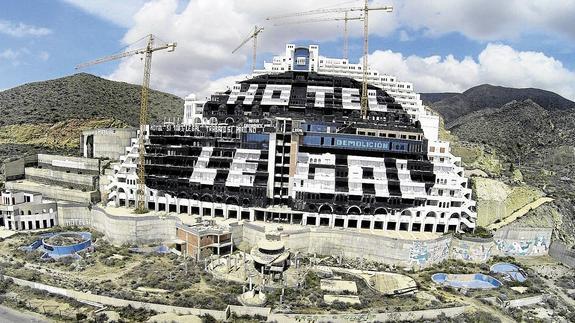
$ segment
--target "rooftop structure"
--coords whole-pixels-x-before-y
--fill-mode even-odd
[[[280,273],[284,271],[288,268],[289,264],[290,252],[285,248],[285,244],[279,240],[272,240],[264,239],[259,241],[255,247],[251,251],[251,256],[254,262],[254,266],[257,271],[267,274],[268,273]]]

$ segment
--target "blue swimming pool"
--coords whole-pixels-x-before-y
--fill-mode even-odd
[[[490,270],[492,273],[496,273],[504,275],[506,279],[515,281],[522,282],[526,281],[527,277],[526,273],[519,267],[513,264],[509,263],[498,263],[491,266]]]
[[[479,289],[483,289],[498,288],[503,284],[500,281],[491,276],[479,273],[475,274],[456,274],[436,273],[431,277],[434,282],[438,284],[443,285],[449,286],[457,288]]]

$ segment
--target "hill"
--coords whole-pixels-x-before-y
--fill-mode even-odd
[[[570,246],[575,244],[575,182],[575,103],[552,92],[536,89],[516,89],[486,85],[482,85],[470,89],[460,94],[430,104],[431,108],[439,112],[446,121],[446,127],[450,132],[444,132],[452,142],[452,149],[456,155],[460,155],[468,168],[478,167],[499,181],[512,185],[528,185],[556,199],[553,203],[540,210],[531,211],[522,222],[535,224],[550,221],[555,223],[555,235]],[[494,172],[493,164],[493,158],[500,171]]]
[[[19,124],[55,123],[73,119],[108,118],[122,121],[129,125],[137,126],[139,118],[140,96],[141,90],[140,86],[122,82],[110,81],[87,73],[80,73],[74,75],[57,79],[26,84],[0,92],[0,126]],[[183,113],[183,99],[170,94],[152,90],[150,94],[150,121],[162,121],[164,117],[181,117]]]
[[[448,98],[457,95],[461,93],[453,92],[442,92],[440,93],[420,93],[420,97],[424,103],[424,104],[428,105]]]
[[[139,119],[141,86],[107,80],[90,74],[80,73],[74,75],[57,79],[26,84],[0,92],[0,163],[7,157],[16,157],[41,152],[78,155],[80,135],[83,130],[97,128],[138,126]],[[151,122],[162,121],[166,118],[179,117],[183,115],[183,99],[170,94],[152,90],[150,94],[150,109],[149,117]]]
[[[551,112],[559,110],[570,110],[575,109],[575,103],[555,93],[541,89],[529,88],[518,89],[484,84],[469,89],[463,93],[445,97],[438,101],[432,102],[431,107],[442,115],[448,127],[453,120],[461,116],[464,116],[474,112],[489,108],[498,108],[507,103],[514,101],[523,101],[528,99],[534,102],[546,110]]]

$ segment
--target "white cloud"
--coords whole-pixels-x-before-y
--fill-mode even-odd
[[[174,53],[156,52],[153,57],[152,80],[153,87],[183,96],[191,92],[202,92],[215,75],[221,75],[223,70],[230,74],[240,74],[251,57],[251,42],[235,54],[231,54],[232,49],[242,42],[254,25],[265,25],[265,30],[258,39],[258,53],[267,52],[277,53],[283,50],[285,43],[297,39],[313,39],[318,42],[338,39],[343,33],[337,22],[295,25],[276,27],[271,23],[266,21],[266,17],[286,13],[286,6],[278,6],[276,2],[261,0],[193,0],[181,9],[177,0],[159,0],[146,3],[134,16],[134,24],[124,36],[123,43],[130,44],[147,34],[153,33],[165,41],[177,41],[178,45]],[[119,66],[109,77],[113,79],[136,83],[141,83],[143,66],[139,57],[133,57],[121,62]],[[312,1],[296,1],[290,4],[289,11],[297,12],[334,5],[330,0]],[[393,23],[388,19],[374,20],[371,25],[378,27],[376,32],[383,35],[393,31]],[[361,24],[353,24],[350,29],[351,35],[361,35]]]
[[[20,55],[20,53],[19,52],[12,49],[6,49],[0,52],[0,59],[12,60],[16,60]]]
[[[53,32],[47,28],[34,26],[25,24],[21,22],[20,23],[16,23],[4,20],[0,20],[0,33],[8,35],[15,37],[38,36],[43,36],[51,34]]]
[[[289,7],[279,6],[276,1],[254,0],[192,0],[184,5],[177,0],[155,0],[146,2],[139,0],[122,1],[64,0],[98,16],[121,25],[130,26],[123,39],[124,44],[129,44],[152,32],[165,41],[178,41],[178,46],[174,53],[158,52],[154,54],[152,72],[152,87],[184,96],[192,91],[205,96],[216,86],[232,79],[229,75],[243,73],[251,58],[251,42],[234,55],[230,53],[248,34],[254,25],[264,25],[265,29],[258,39],[258,53],[266,52],[281,53],[285,43],[298,39],[312,39],[318,43],[340,39],[342,35],[342,24],[337,22],[275,26],[265,17],[325,7],[358,6],[363,2],[335,3],[331,0],[305,1],[301,0],[291,1]],[[390,1],[397,9],[392,13],[374,12],[370,17],[370,34],[385,36],[398,29],[405,31],[399,37],[406,42],[421,32],[432,37],[457,31],[471,39],[482,41],[512,39],[532,30],[575,38],[575,8],[575,1],[555,1],[544,4],[536,0],[517,0],[503,1],[481,0],[455,1],[439,0],[435,1],[412,0],[408,1]],[[573,74],[558,61],[541,53],[519,52],[507,46],[489,44],[478,57],[459,60],[452,56],[408,57],[388,51],[374,51],[369,61],[382,72],[395,74],[408,81],[413,81],[420,91],[461,91],[484,82],[512,86],[533,86],[553,90],[571,98],[575,97],[571,87]],[[139,57],[132,57],[121,62],[108,78],[135,83],[141,83],[143,64]],[[362,24],[350,21],[350,36],[356,38],[362,36]],[[390,4],[388,0],[373,0],[373,6]],[[214,74],[224,76],[214,81]]]
[[[429,35],[439,35],[452,32],[458,32],[472,39],[479,40],[492,40],[513,39],[527,32],[543,32],[561,34],[575,40],[575,1],[505,0],[467,0],[463,1],[441,0],[410,0],[408,1],[396,1],[396,10],[401,24],[416,29],[422,29]]]
[[[424,57],[412,56],[405,57],[401,54],[390,51],[376,51],[369,56],[368,60],[373,68],[385,73],[398,76],[402,80],[413,82],[418,92],[440,92],[453,91],[460,92],[477,85],[485,83],[518,88],[523,87],[534,87],[552,91],[572,100],[575,100],[575,71],[569,70],[559,61],[540,52],[524,51],[518,51],[507,45],[489,43],[476,59],[469,56],[459,60],[450,55],[445,57],[435,56]]]
[[[44,51],[40,51],[37,56],[41,61],[46,61],[50,58],[50,54],[48,52]]]
[[[47,61],[51,55],[45,51],[41,51],[36,53],[27,48],[23,48],[15,49],[8,48],[0,52],[0,61],[4,60],[9,61],[12,65],[17,66],[29,63],[30,59],[39,60],[43,62]]]
[[[147,0],[60,0],[75,6],[88,13],[113,23],[119,26],[130,27],[133,23],[133,16],[144,4]]]

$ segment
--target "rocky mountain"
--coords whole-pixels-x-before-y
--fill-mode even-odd
[[[457,95],[461,93],[453,92],[443,92],[441,93],[420,93],[420,97],[424,103],[424,104],[428,105],[448,98]]]
[[[459,117],[467,115],[471,113],[489,108],[496,109],[507,103],[514,101],[523,101],[528,99],[534,102],[546,110],[551,112],[556,111],[566,111],[575,109],[575,102],[568,100],[557,94],[552,92],[533,88],[526,88],[518,89],[485,84],[471,88],[460,94],[448,96],[438,101],[431,101],[434,110],[440,113],[449,127],[451,121]],[[434,95],[426,95],[433,98]]]
[[[571,245],[575,244],[575,202],[575,103],[552,92],[536,89],[516,89],[486,85],[481,85],[429,105],[443,117],[455,154],[461,155],[468,168],[473,168],[493,165],[486,161],[476,162],[478,156],[486,160],[485,155],[495,156],[500,166],[499,173],[488,169],[482,169],[498,180],[514,185],[521,183],[541,191],[556,200],[549,206],[564,217],[561,221],[554,220],[559,229],[557,234],[565,239]],[[542,219],[540,210],[527,217],[535,223]]]
[[[125,127],[138,125],[139,117],[141,86],[108,80],[89,74],[82,73],[57,79],[26,84],[0,92],[0,162],[7,157],[14,157],[41,152],[78,154],[79,136],[83,130],[104,127]],[[150,102],[149,117],[151,122],[162,121],[166,118],[182,117],[184,100],[174,95],[152,90],[150,94]]]
[[[19,124],[55,123],[73,119],[109,118],[122,121],[133,126],[138,124],[139,115],[141,86],[120,82],[111,81],[90,74],[80,73],[74,75],[57,79],[26,84],[0,92],[0,126]],[[183,113],[183,99],[170,94],[152,90],[150,94],[150,103],[149,116],[151,121],[161,121],[166,117],[181,117]]]

